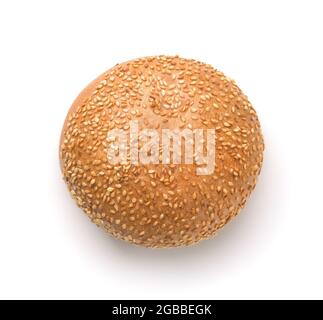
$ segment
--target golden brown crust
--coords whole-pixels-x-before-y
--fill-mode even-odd
[[[65,119],[61,133],[60,140],[60,146],[59,150],[61,150],[61,147],[64,136],[63,135],[65,131],[69,116],[82,104],[83,104],[95,89],[99,82],[103,79],[105,75],[108,71],[102,74],[90,83],[76,98],[71,106]],[[60,158],[60,166],[63,173],[62,159],[61,155]]]
[[[149,247],[169,247],[191,244],[211,236],[239,212],[253,189],[262,164],[264,144],[257,115],[246,97],[232,80],[210,66],[196,61],[177,57],[159,56],[137,59],[117,65],[99,77],[86,87],[72,105],[64,124],[60,144],[60,158],[63,175],[69,189],[79,205],[94,222],[118,238]],[[113,166],[107,162],[107,132],[115,127],[129,131],[129,120],[140,120],[140,128],[154,128],[160,133],[163,128],[212,128],[216,130],[216,167],[213,175],[203,176],[196,175],[196,165],[162,165],[121,165]]]

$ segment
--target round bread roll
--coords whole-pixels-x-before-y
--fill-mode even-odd
[[[254,187],[262,165],[264,146],[260,125],[255,111],[247,98],[233,81],[209,65],[197,61],[176,56],[153,56],[134,60],[117,65],[96,79],[80,94],[71,107],[64,124],[60,144],[60,162],[64,179],[72,196],[92,221],[117,238],[148,247],[171,247],[189,245],[212,236],[235,216],[244,205]]]

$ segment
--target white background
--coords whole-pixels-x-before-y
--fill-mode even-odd
[[[323,12],[322,1],[82,1],[0,1],[0,134],[1,138],[0,179],[0,298],[87,298],[91,299],[132,298],[207,298],[211,299],[264,298],[323,298],[323,281],[322,136]],[[196,246],[178,249],[156,250],[141,248],[111,238],[98,229],[73,203],[61,178],[58,159],[58,145],[61,127],[69,107],[80,91],[94,78],[117,63],[134,58],[157,54],[175,54],[207,62],[236,80],[256,108],[262,124],[266,145],[264,166],[256,189],[246,207],[236,219],[222,230],[217,237]]]

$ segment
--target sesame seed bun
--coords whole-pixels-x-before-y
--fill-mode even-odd
[[[238,213],[254,188],[262,165],[264,145],[260,125],[255,111],[246,97],[234,82],[219,71],[204,63],[175,56],[157,56],[138,59],[119,64],[102,75],[85,88],[72,105],[65,121],[60,140],[60,164],[64,179],[72,196],[92,221],[117,238],[148,247],[172,247],[192,244],[212,236]],[[164,129],[208,129],[215,131],[215,166],[212,174],[202,175],[197,174],[198,163],[165,164],[161,163],[150,164],[132,163],[112,164],[108,161],[107,152],[109,145],[107,135],[110,130],[121,129],[129,133],[129,123],[135,120],[139,122],[139,129],[150,128],[161,134]]]

